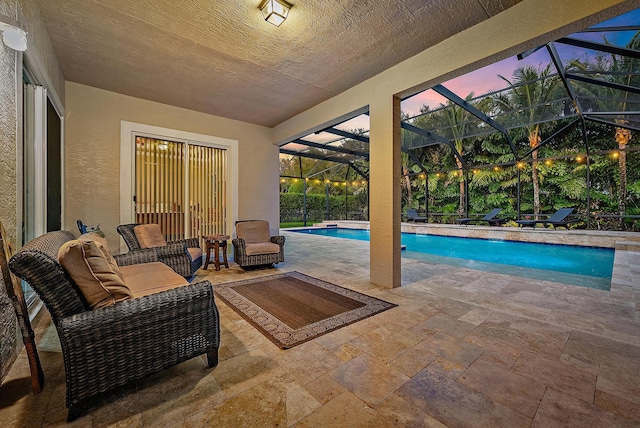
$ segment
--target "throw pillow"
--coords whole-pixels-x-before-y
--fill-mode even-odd
[[[108,250],[95,240],[70,240],[62,245],[58,253],[58,260],[78,287],[91,309],[108,306],[121,301],[133,298],[133,295],[122,279],[117,275],[105,254]]]
[[[94,232],[90,232],[81,235],[78,239],[83,240],[95,241],[98,245],[98,246],[104,254],[113,271],[120,277],[120,279],[124,280],[123,275],[120,270],[111,252],[107,242],[106,238]]]
[[[134,227],[134,232],[139,243],[142,248],[150,248],[162,246],[166,246],[167,244],[165,239],[158,224],[142,224]]]

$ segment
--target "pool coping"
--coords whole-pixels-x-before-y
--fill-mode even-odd
[[[505,226],[496,227],[472,225],[471,226],[423,223],[411,223],[401,222],[401,232],[407,233],[426,234],[472,238],[507,240],[547,244],[557,244],[611,248],[615,250],[610,290],[611,295],[625,295],[640,286],[640,275],[636,276],[633,272],[640,272],[640,233],[575,229],[548,229],[544,228],[528,229]],[[366,230],[370,230],[369,221],[325,221],[311,226],[287,229],[287,230],[334,227]]]

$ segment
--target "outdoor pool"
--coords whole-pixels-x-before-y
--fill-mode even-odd
[[[541,244],[524,242],[454,237],[420,234],[402,233],[401,242],[407,249],[402,252],[403,257],[434,263],[440,263],[543,280],[553,281],[593,288],[609,290],[613,267],[614,249],[550,244]],[[333,237],[369,241],[369,231],[343,228],[320,228],[289,230],[294,232]]]

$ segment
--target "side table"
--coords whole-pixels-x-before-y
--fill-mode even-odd
[[[207,270],[210,261],[211,251],[213,248],[214,254],[215,271],[219,271],[220,269],[221,262],[219,258],[219,250],[222,246],[223,254],[223,262],[226,268],[229,268],[227,257],[227,241],[231,237],[227,235],[214,234],[216,235],[204,235],[203,238],[205,240],[206,248],[206,256],[205,263],[203,269]]]

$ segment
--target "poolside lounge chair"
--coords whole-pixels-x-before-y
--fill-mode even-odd
[[[466,225],[470,223],[479,222],[487,222],[491,226],[498,226],[506,222],[507,220],[503,218],[496,218],[496,215],[503,209],[499,208],[495,208],[490,212],[480,219],[466,218],[456,219],[456,222],[460,224]]]
[[[574,208],[563,208],[556,211],[552,216],[545,220],[517,220],[516,223],[521,227],[530,227],[535,228],[536,224],[552,225],[554,228],[558,226],[566,226],[577,221],[578,220],[567,220],[567,217],[573,212]]]
[[[406,216],[407,214],[407,221],[411,222],[425,222],[427,221],[427,217],[425,217],[419,216],[416,209],[407,209]]]

